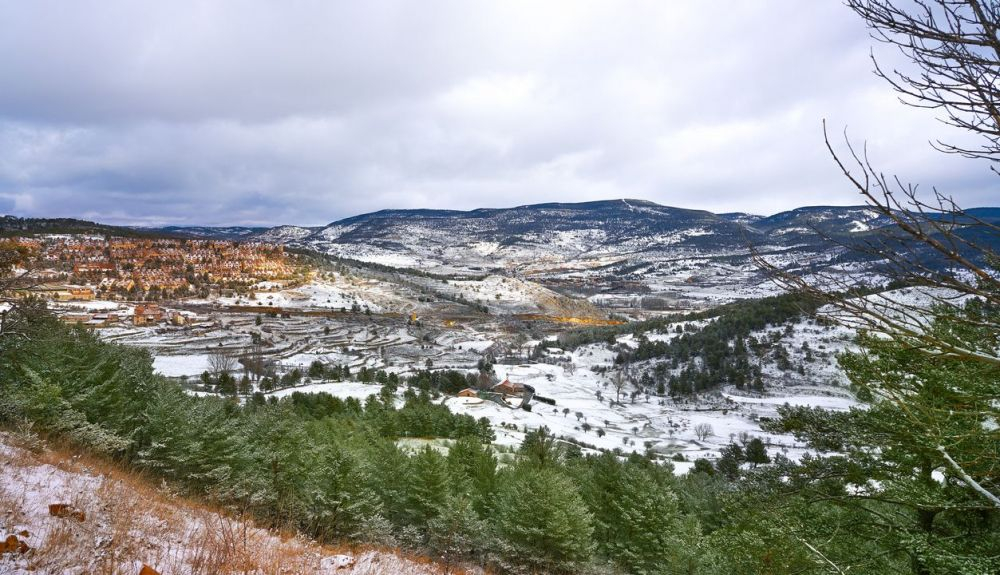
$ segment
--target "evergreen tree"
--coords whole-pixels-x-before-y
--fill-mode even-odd
[[[408,460],[405,454],[400,451],[393,441],[381,439],[373,439],[364,447],[364,460],[367,467],[364,474],[372,480],[372,486],[381,504],[387,519],[395,526],[401,526],[407,523],[408,517],[406,512],[407,506],[409,473]]]
[[[449,450],[447,458],[453,480],[460,489],[465,489],[471,497],[473,507],[480,516],[485,516],[497,489],[497,469],[498,463],[491,447],[483,444],[478,439],[471,437],[464,437],[456,441]]]
[[[491,537],[490,530],[485,522],[481,520],[474,509],[470,498],[462,495],[446,497],[438,515],[428,522],[428,547],[438,556],[444,559],[446,572],[454,561],[464,559],[476,559],[483,560],[488,550]]]
[[[382,507],[371,487],[372,479],[366,476],[359,464],[350,453],[333,444],[326,444],[319,449],[310,484],[311,491],[309,495],[308,518],[313,532],[322,538],[341,537],[356,541],[367,541],[385,539],[385,534],[373,533],[374,529],[382,523]]]
[[[613,454],[603,454],[590,462],[588,475],[584,483],[583,496],[594,517],[594,537],[599,553],[611,559],[629,573],[642,574],[690,572],[695,566],[697,526],[681,518],[676,497],[671,486],[672,478],[668,469],[628,462],[622,463]]]
[[[572,572],[591,559],[593,545],[591,539],[593,531],[592,518],[574,484],[566,477],[554,469],[522,465],[503,474],[496,504],[496,524],[501,534],[516,550],[523,562],[534,568],[562,572]]]
[[[450,492],[451,484],[447,462],[443,455],[429,446],[425,446],[410,459],[405,503],[408,523],[424,529],[430,520],[439,515]]]
[[[561,459],[562,455],[562,451],[555,439],[549,432],[548,427],[542,426],[525,434],[525,436],[520,447],[520,453],[525,456],[527,461],[540,466],[547,466],[557,464]]]
[[[801,465],[784,465],[784,479],[772,478],[775,493],[792,491],[806,502],[836,503],[845,510],[826,519],[827,530],[817,531],[815,549],[843,568],[858,570],[869,565],[875,556],[880,558],[879,568],[905,569],[916,575],[993,572],[1000,568],[1000,507],[994,497],[1000,490],[995,470],[1000,461],[1000,438],[991,424],[1000,415],[993,399],[1000,372],[991,362],[975,361],[953,355],[930,353],[905,341],[862,333],[857,340],[861,350],[841,356],[841,362],[866,407],[839,414],[786,406],[778,410],[782,418],[765,426],[772,431],[791,433],[827,454],[803,459]],[[962,308],[937,309],[925,333],[956,338],[980,324],[981,333],[963,336],[986,347],[998,338],[985,327],[998,320],[996,309],[974,299]],[[777,485],[786,481],[787,489]]]
[[[745,460],[755,467],[758,465],[769,463],[771,458],[768,455],[766,447],[763,442],[759,437],[754,437],[748,441],[744,449]]]
[[[743,449],[739,444],[732,443],[720,450],[720,456],[716,463],[716,468],[719,473],[731,480],[735,479],[740,476],[741,465],[745,460],[745,455]]]

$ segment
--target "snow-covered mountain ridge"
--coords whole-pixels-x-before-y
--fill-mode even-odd
[[[868,256],[845,249],[844,245],[864,243],[892,222],[868,206],[821,206],[803,207],[765,217],[742,213],[715,214],[707,211],[668,207],[647,201],[622,199],[581,203],[548,203],[503,209],[451,210],[385,210],[340,220],[318,228],[283,226],[260,233],[255,238],[351,259],[440,273],[504,274],[557,283],[574,295],[595,296],[594,285],[603,294],[613,293],[668,295],[679,290],[689,294],[692,285],[721,289],[728,299],[766,295],[768,286],[750,256],[753,249],[766,256],[777,266],[807,274],[818,270],[874,273],[874,265]],[[1000,219],[1000,209],[980,208],[969,212],[988,220]]]
[[[210,227],[145,229],[141,232],[270,242],[344,258],[448,276],[514,276],[542,284],[570,296],[585,297],[601,307],[703,307],[717,302],[776,293],[750,255],[755,251],[780,268],[807,275],[819,272],[850,273],[871,279],[879,278],[877,259],[844,246],[865,244],[891,225],[891,220],[868,206],[807,206],[768,216],[739,213],[720,213],[664,206],[649,201],[622,199],[579,203],[550,203],[497,209],[455,210],[386,210],[350,217],[319,227],[284,225],[271,228]],[[11,219],[5,225],[13,230],[34,226],[68,228],[103,229],[96,223]],[[957,235],[966,235],[998,252],[996,237],[974,226],[962,225]],[[974,208],[967,212],[988,222],[1000,222],[1000,208]],[[926,253],[932,265],[936,254]],[[648,296],[659,301],[639,302]]]
[[[531,264],[541,269],[564,263],[582,269],[611,265],[623,261],[659,260],[682,254],[730,255],[745,252],[748,245],[778,244],[779,248],[803,244],[803,233],[789,231],[802,227],[806,219],[830,234],[840,234],[882,226],[886,223],[863,208],[809,208],[808,217],[795,210],[767,218],[742,214],[717,215],[706,211],[668,207],[641,200],[617,200],[569,204],[542,204],[503,209],[480,209],[469,211],[433,210],[385,210],[340,220],[320,228],[282,226],[256,234],[255,238],[314,250],[333,255],[403,267],[438,268],[443,270],[484,271]]]

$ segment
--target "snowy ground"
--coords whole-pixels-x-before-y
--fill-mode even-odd
[[[173,377],[186,376],[197,376],[205,371],[210,370],[209,356],[205,354],[193,354],[189,355],[172,356],[170,355],[159,355],[154,358],[153,366],[156,371],[164,375]]]
[[[253,298],[248,297],[230,297],[216,298],[214,301],[222,305],[256,305],[294,309],[321,309],[350,310],[356,306],[362,309],[368,309],[375,313],[383,312],[382,306],[365,297],[363,287],[360,282],[347,280],[342,277],[335,281],[326,280],[312,281],[298,288],[269,291],[256,291]]]
[[[481,315],[429,295],[461,296],[505,313],[542,309],[574,311],[568,299],[532,282],[496,275],[477,280],[448,280],[407,276],[407,284],[394,284],[389,276],[327,273],[300,287],[288,290],[276,285],[260,286],[253,300],[294,311],[289,316],[261,314],[239,313],[219,306],[248,304],[235,298],[188,303],[199,318],[185,326],[119,327],[101,330],[102,338],[149,348],[155,356],[154,369],[166,375],[195,377],[207,369],[210,355],[222,352],[238,356],[245,353],[254,337],[260,339],[267,360],[274,363],[279,376],[297,367],[304,371],[313,361],[349,366],[354,373],[362,366],[406,375],[427,367],[473,371],[480,360],[516,349],[525,358],[525,342],[554,337],[564,326],[515,320],[501,314]],[[689,462],[699,457],[716,457],[719,449],[741,434],[760,435],[774,452],[783,451],[796,458],[803,448],[790,437],[766,435],[757,423],[760,417],[773,416],[782,403],[844,409],[854,404],[835,356],[850,348],[851,330],[806,320],[790,326],[777,326],[752,334],[758,339],[778,337],[795,369],[780,371],[773,362],[761,362],[768,393],[761,398],[732,389],[687,402],[641,394],[632,401],[630,388],[623,390],[621,403],[611,404],[616,394],[606,370],[612,367],[616,351],[604,343],[582,347],[571,354],[551,349],[542,363],[496,364],[496,376],[535,386],[539,396],[554,399],[556,406],[534,401],[531,412],[483,402],[443,398],[453,410],[491,420],[501,445],[518,445],[526,430],[546,426],[555,433],[598,448],[640,452],[651,449],[668,457],[680,454]],[[652,274],[649,283],[665,293],[671,290],[705,306],[774,288],[742,284],[746,294],[727,291],[726,273],[742,279],[752,272],[744,267],[722,264],[702,269],[699,281],[687,282],[694,258],[680,258]],[[380,386],[355,383],[306,382],[302,386],[273,393],[280,396],[295,392],[326,392],[342,397],[364,398],[380,391]],[[678,336],[673,325],[663,331],[644,334],[652,341],[667,341]],[[339,314],[339,309],[357,304],[373,310],[373,315],[358,313]],[[634,335],[619,336],[615,344],[634,348],[638,343]],[[694,428],[702,423],[712,427],[709,436],[699,440]],[[702,328],[705,322],[687,322],[686,329]],[[379,312],[406,309],[414,313],[386,313]]]
[[[71,312],[82,312],[99,313],[106,312],[131,313],[130,306],[117,302],[102,300],[93,300],[91,301],[69,302],[49,302],[48,307],[56,311]]]
[[[277,397],[286,397],[296,392],[305,393],[325,393],[343,399],[353,397],[363,401],[369,396],[378,394],[381,390],[383,386],[376,384],[369,384],[357,382],[330,382],[326,383],[320,383],[303,385],[274,391],[266,395]]]
[[[587,301],[565,297],[535,283],[512,277],[491,275],[481,280],[454,280],[445,285],[437,286],[442,292],[461,297],[468,301],[477,302],[488,307],[492,313],[507,314],[535,314],[597,318],[602,318],[607,316]]]
[[[741,434],[761,436],[772,451],[799,457],[803,449],[790,437],[765,434],[757,423],[760,417],[773,416],[782,403],[846,409],[854,403],[834,356],[849,348],[852,332],[846,328],[822,326],[809,319],[790,326],[779,326],[753,334],[761,339],[777,333],[793,364],[806,367],[804,375],[794,370],[781,372],[771,363],[763,364],[768,395],[755,396],[732,389],[690,403],[641,394],[632,403],[630,387],[623,390],[621,404],[610,404],[616,394],[609,376],[600,372],[613,367],[615,351],[605,343],[584,346],[569,354],[550,349],[546,363],[496,364],[497,378],[533,385],[539,395],[556,400],[555,407],[535,400],[531,412],[483,402],[457,398],[442,398],[454,411],[488,419],[494,425],[499,445],[515,446],[522,440],[525,430],[546,426],[557,436],[566,436],[597,448],[641,452],[651,449],[667,457],[679,454],[690,462],[699,457],[716,458],[719,449]],[[406,325],[404,319],[376,322],[369,318],[263,317],[261,325],[256,325],[254,314],[214,314],[203,325],[178,328],[120,328],[103,332],[108,339],[150,347],[155,355],[154,368],[170,376],[196,376],[208,368],[209,355],[221,349],[240,354],[253,333],[260,333],[268,343],[268,353],[284,372],[296,367],[304,371],[313,361],[350,366],[353,372],[362,366],[387,370],[404,375],[425,368],[429,359],[436,369],[472,370],[487,351],[511,337],[487,322],[442,329]],[[325,392],[342,398],[355,397],[361,400],[380,391],[380,386],[349,382],[307,382],[301,386],[273,392],[278,397],[297,392]],[[645,334],[651,340],[667,341],[678,336],[673,325],[662,331]],[[712,426],[710,436],[700,440],[694,430],[700,423]],[[632,347],[638,344],[634,335],[618,336],[616,344]],[[707,321],[692,321],[683,326],[688,330],[704,327]]]
[[[581,347],[572,354],[573,368],[548,364],[496,365],[498,377],[535,386],[536,394],[557,400],[555,406],[535,401],[530,411],[506,408],[492,402],[471,402],[462,398],[448,398],[445,403],[455,411],[489,419],[497,429],[497,443],[516,446],[523,438],[525,430],[546,426],[557,436],[567,436],[598,448],[642,452],[651,449],[665,455],[681,454],[690,462],[699,457],[716,458],[720,449],[742,433],[761,437],[773,452],[780,451],[791,457],[801,456],[802,448],[791,436],[769,434],[762,431],[757,422],[760,417],[775,415],[777,407],[785,403],[796,405],[811,405],[834,409],[845,409],[856,403],[846,394],[829,395],[827,388],[818,387],[814,389],[797,388],[784,393],[780,389],[764,397],[742,397],[731,392],[699,402],[686,403],[642,395],[633,402],[628,398],[629,389],[624,390],[621,404],[612,404],[616,394],[609,376],[593,372],[590,367],[611,366],[614,354],[601,344]],[[711,425],[711,434],[702,441],[696,436],[695,428],[699,424]]]

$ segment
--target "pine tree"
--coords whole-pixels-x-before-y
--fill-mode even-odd
[[[836,502],[845,512],[827,519],[815,538],[825,542],[819,551],[843,568],[867,565],[875,555],[882,560],[881,568],[907,569],[916,575],[995,572],[1000,566],[1000,506],[995,498],[1000,486],[995,470],[1000,463],[1000,435],[992,424],[1000,414],[995,402],[1000,372],[994,364],[946,354],[933,353],[904,341],[862,332],[857,341],[860,350],[842,355],[840,360],[865,408],[836,415],[806,408],[782,407],[780,420],[766,426],[773,431],[794,433],[817,449],[835,452],[803,459],[801,466],[785,466],[786,481],[791,477],[789,488],[805,501]],[[998,336],[985,326],[998,321],[998,310],[973,299],[963,308],[928,310],[927,333],[992,346]],[[962,332],[983,329],[977,334]]]
[[[478,439],[471,437],[465,437],[456,441],[449,450],[447,458],[453,480],[459,489],[466,489],[472,499],[472,506],[480,516],[485,516],[497,488],[497,459],[490,446],[482,444]]]
[[[560,572],[571,572],[590,559],[593,545],[591,539],[593,531],[592,518],[572,481],[554,469],[522,465],[501,475],[501,487],[497,496],[496,513],[497,527],[502,535],[517,551],[523,562],[533,567]]]
[[[488,550],[490,538],[490,531],[486,523],[480,519],[473,507],[471,498],[463,495],[448,496],[439,510],[439,514],[428,522],[428,546],[433,552],[444,560],[446,572],[454,561],[465,558],[483,558]]]
[[[426,527],[429,521],[439,515],[450,492],[451,484],[447,462],[443,455],[429,446],[426,446],[409,459],[409,474],[405,502],[407,519],[410,524],[422,528]]]
[[[629,573],[643,574],[688,572],[693,564],[698,531],[696,525],[684,520],[679,512],[677,499],[670,484],[673,480],[669,470],[630,462],[623,463],[610,453],[592,459],[583,490],[584,498],[594,517],[594,536],[599,553],[611,559]]]
[[[748,441],[745,447],[744,454],[746,461],[756,467],[757,465],[769,463],[771,458],[768,455],[766,447],[763,442],[759,437],[754,437]]]
[[[555,465],[559,462],[562,456],[561,450],[554,438],[550,433],[547,427],[543,426],[534,430],[527,432],[520,447],[520,453],[525,456],[526,460],[534,464],[541,466]]]
[[[371,478],[367,477],[353,456],[335,444],[327,443],[320,448],[316,458],[310,483],[309,505],[307,509],[312,531],[322,538],[336,537],[357,541],[369,541],[385,538],[373,532],[373,527],[381,522],[382,507],[375,494],[370,488]]]
[[[410,481],[409,460],[391,440],[374,439],[364,448],[365,475],[372,479],[372,486],[379,499],[387,519],[395,526],[401,526],[407,523],[408,517],[407,512],[408,482]]]

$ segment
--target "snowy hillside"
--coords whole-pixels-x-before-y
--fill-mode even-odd
[[[844,249],[841,245],[862,244],[892,222],[867,206],[827,206],[805,207],[765,217],[749,214],[722,214],[663,206],[648,201],[623,199],[572,204],[542,204],[503,209],[481,209],[464,212],[444,210],[385,210],[336,221],[322,228],[277,227],[257,237],[348,259],[442,274],[501,274],[550,283],[569,295],[590,298],[597,306],[617,308],[703,308],[734,299],[760,297],[776,293],[750,259],[751,247],[780,267],[808,274],[826,270],[835,274],[872,273],[879,264],[862,253]],[[982,217],[995,218],[993,210],[973,210]]]
[[[837,235],[864,232],[888,223],[865,207],[831,207],[803,208],[765,218],[744,214],[715,215],[710,212],[667,207],[643,200],[615,200],[573,204],[544,204],[506,209],[483,209],[466,212],[431,210],[388,210],[341,220],[306,235],[306,227],[289,234],[286,226],[269,231],[265,237],[282,238],[296,244],[347,257],[376,259],[387,253],[406,255],[417,261],[462,267],[500,268],[507,264],[535,263],[540,256],[557,263],[584,260],[601,255],[635,256],[646,253],[654,260],[676,257],[664,249],[716,255],[735,252],[744,253],[747,246],[776,244],[783,248],[820,243],[822,239],[809,226]],[[795,243],[784,238],[794,230]]]
[[[185,575],[231,572],[266,574],[292,573],[390,575],[422,575],[440,572],[433,564],[406,559],[392,552],[369,549],[353,550],[323,546],[298,536],[260,529],[246,520],[229,517],[203,505],[191,503],[162,488],[158,490],[142,478],[118,470],[98,460],[49,451],[31,439],[26,450],[24,437],[1,433],[0,446],[0,535],[16,540],[14,552],[0,554],[0,573],[15,575],[39,573],[128,573]]]

